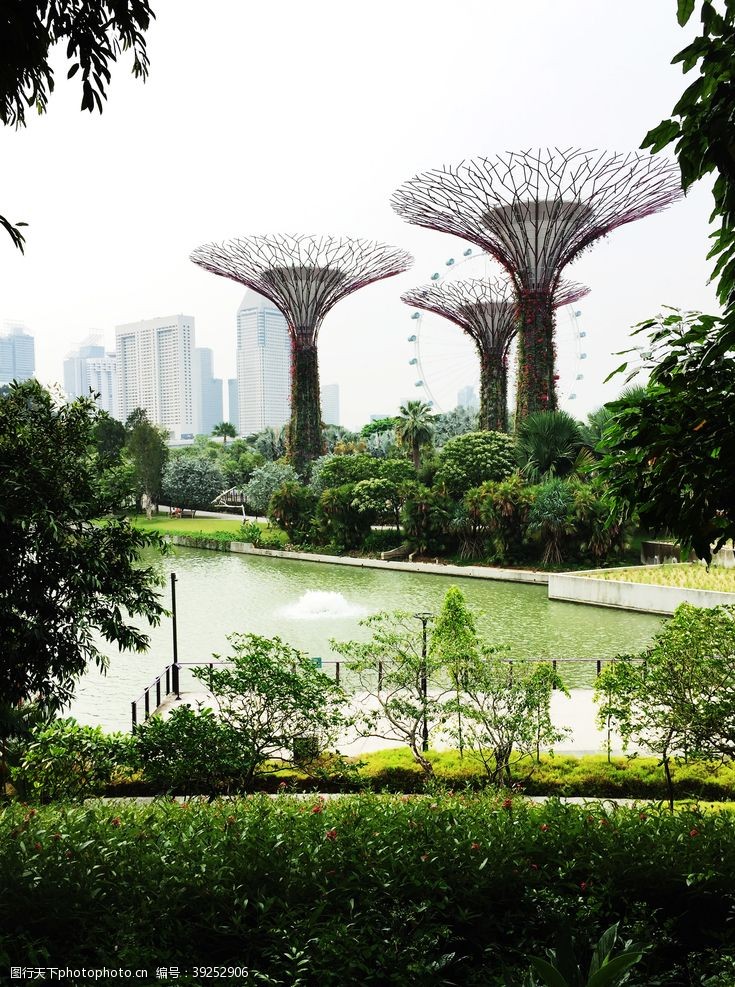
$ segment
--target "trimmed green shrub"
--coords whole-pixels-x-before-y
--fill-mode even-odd
[[[488,481],[499,481],[513,473],[516,467],[514,441],[504,433],[489,431],[464,433],[448,440],[439,453],[439,465],[435,475],[435,485],[454,498],[459,499],[470,489]]]
[[[105,734],[100,727],[81,726],[74,718],[57,719],[34,729],[29,742],[24,747],[19,763],[10,770],[13,786],[27,799],[41,802],[82,799],[103,793],[114,779],[120,780],[131,776],[134,752],[131,736],[119,733]]]
[[[245,969],[253,982],[341,987],[352,982],[369,987],[455,984],[488,987],[523,983],[530,959],[558,946],[566,931],[574,938],[580,955],[588,953],[611,923],[619,923],[620,936],[649,944],[642,961],[631,972],[628,987],[684,987],[731,968],[735,948],[735,819],[729,814],[614,807],[549,804],[534,807],[517,798],[437,794],[421,798],[361,796],[331,800],[254,797],[213,803],[159,801],[149,805],[98,804],[34,810],[15,803],[0,814],[0,927],[6,957],[49,957],[68,966],[109,966],[111,950],[118,966],[154,969],[163,964],[185,969],[213,965]]]

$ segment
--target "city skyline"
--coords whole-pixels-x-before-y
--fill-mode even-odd
[[[285,20],[272,7],[253,8],[225,0],[206,14],[191,0],[160,0],[150,32],[151,76],[145,85],[127,76],[122,63],[114,73],[103,115],[80,114],[77,88],[61,78],[44,117],[30,117],[27,131],[0,131],[10,217],[28,221],[26,256],[0,241],[4,280],[3,313],[22,318],[36,338],[38,376],[44,383],[61,382],[63,357],[87,326],[101,327],[110,350],[114,326],[174,311],[196,315],[199,345],[213,349],[217,378],[235,377],[231,314],[240,301],[241,289],[192,270],[187,255],[200,242],[253,232],[340,232],[379,239],[407,248],[417,259],[414,271],[348,299],[326,318],[320,344],[321,378],[341,385],[343,424],[353,428],[365,422],[376,404],[375,383],[380,382],[380,406],[395,408],[414,385],[407,339],[412,324],[399,296],[463,254],[466,242],[406,226],[389,209],[390,191],[417,171],[467,157],[539,146],[576,146],[624,151],[637,149],[645,133],[668,114],[682,91],[680,67],[668,64],[696,29],[680,30],[667,4],[642,6],[632,0],[592,10],[581,0],[565,0],[552,8],[538,0],[522,0],[510,9],[468,0],[451,12],[435,0],[408,0],[398,8],[378,3],[358,47],[333,0],[324,0],[318,16],[296,5]],[[580,417],[616,393],[619,384],[602,386],[634,324],[670,305],[716,312],[708,251],[710,189],[703,182],[667,212],[624,230],[575,262],[569,274],[592,288],[582,306],[588,356],[576,411]],[[307,66],[313,91],[330,93],[323,126],[317,130],[293,112],[293,93],[301,91]],[[238,56],[240,38],[253,34],[278,38],[280,71],[274,74],[266,51],[255,50],[245,66]],[[142,169],[139,148],[177,139],[186,133],[186,152],[176,157],[147,155]],[[57,183],[43,181],[44,163],[54,156]],[[207,97],[203,79],[217,79],[217,99]],[[185,53],[198,50],[197,72]],[[507,99],[507,79],[514,78],[513,100]],[[294,168],[293,141],[303,149]],[[523,72],[517,70],[517,50],[523,50]],[[244,92],[260,93],[257,100],[241,100]],[[377,55],[382,72],[371,70]]]

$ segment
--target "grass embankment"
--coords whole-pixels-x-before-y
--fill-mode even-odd
[[[591,577],[608,580],[628,581],[638,583],[672,587],[735,593],[735,569],[712,566],[708,572],[702,563],[670,563],[652,566],[641,569],[625,569],[602,570],[588,573]]]
[[[516,761],[512,768],[512,783],[521,786],[524,793],[530,795],[599,798],[634,798],[661,800],[666,798],[665,782],[659,760],[653,757],[612,757],[609,763],[605,755],[542,755],[539,764],[531,757]],[[678,764],[673,771],[676,797],[714,800],[735,800],[735,764],[690,763]],[[361,757],[360,775],[372,787],[379,790],[384,787],[397,791],[420,791],[424,784],[422,772],[413,761],[408,750],[398,748],[374,752]],[[479,789],[486,783],[484,774],[476,761],[466,755],[460,759],[458,751],[429,752],[437,780],[450,787]]]
[[[489,987],[521,983],[531,955],[543,955],[568,930],[577,940],[581,961],[606,927],[619,920],[622,938],[642,941],[648,949],[627,982],[632,986],[702,984],[705,976],[732,972],[735,940],[735,819],[728,813],[568,806],[553,802],[542,806],[496,796],[446,795],[417,800],[372,795],[331,801],[256,797],[215,802],[46,806],[34,811],[15,803],[0,812],[0,952],[7,962],[104,967],[148,968],[177,967],[177,984],[201,984],[192,967],[220,966],[247,969],[247,982],[338,987],[351,982],[363,985],[454,984]],[[227,983],[246,982],[233,971]]]
[[[397,748],[378,751],[347,760],[355,769],[345,773],[323,770],[329,766],[317,764],[311,773],[289,768],[260,776],[255,783],[256,790],[275,793],[285,784],[291,792],[356,793],[370,791],[378,793],[419,794],[434,790],[432,786],[455,791],[481,791],[487,788],[487,777],[479,763],[467,756],[461,760],[457,751],[428,752],[435,774],[429,780],[413,760],[408,749]],[[667,800],[664,776],[658,760],[652,757],[613,757],[609,763],[604,755],[542,755],[539,763],[529,758],[514,762],[510,784],[529,796],[624,799]],[[726,803],[735,801],[735,764],[680,763],[673,767],[674,798]],[[107,786],[106,791],[114,797],[161,794],[139,771]],[[193,781],[188,791],[175,790],[176,795],[209,793],[209,789],[198,787]],[[222,792],[229,790],[223,783]]]

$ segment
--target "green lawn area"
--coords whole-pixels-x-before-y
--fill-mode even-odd
[[[242,525],[241,519],[234,516],[230,519],[189,517],[175,518],[162,514],[149,519],[142,515],[137,515],[131,518],[132,522],[139,528],[149,531],[154,531],[162,535],[206,536],[216,532],[231,532],[234,536],[238,534]],[[265,522],[260,526],[265,528]]]
[[[630,581],[645,584],[735,593],[735,569],[712,566],[708,572],[701,562],[693,563],[674,563],[652,566],[645,568],[602,570],[588,574],[595,578],[610,580]]]

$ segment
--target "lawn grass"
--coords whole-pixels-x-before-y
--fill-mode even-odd
[[[217,532],[231,532],[234,538],[240,531],[242,524],[241,518],[225,519],[220,518],[198,517],[191,518],[187,517],[175,518],[164,515],[153,516],[150,520],[144,515],[136,515],[130,518],[135,526],[146,531],[153,531],[163,535],[205,536]],[[261,527],[265,528],[265,523],[261,523]]]
[[[709,572],[701,562],[692,563],[672,563],[652,566],[644,568],[626,568],[602,570],[589,573],[590,577],[608,580],[627,581],[661,586],[735,593],[735,569],[711,566]]]

